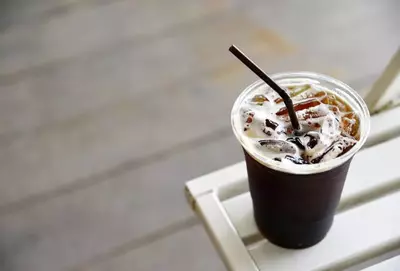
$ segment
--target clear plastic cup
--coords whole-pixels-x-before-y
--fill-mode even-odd
[[[265,86],[264,82],[260,80],[252,84],[241,93],[234,104],[231,115],[231,122],[235,136],[241,144],[244,151],[247,168],[250,191],[253,204],[255,221],[262,235],[274,244],[287,248],[304,248],[312,246],[319,242],[325,237],[333,222],[334,214],[338,204],[349,167],[353,156],[358,152],[365,142],[369,133],[370,125],[370,117],[368,109],[365,103],[355,90],[338,80],[325,75],[309,72],[289,72],[271,75],[271,77],[279,86],[286,86],[296,84],[320,84],[347,102],[358,115],[360,120],[360,139],[348,152],[341,156],[327,161],[316,164],[294,165],[289,167],[284,163],[278,162],[267,156],[246,141],[246,136],[239,127],[240,117],[240,109],[243,101],[253,94],[259,88]]]

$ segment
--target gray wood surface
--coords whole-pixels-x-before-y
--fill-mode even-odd
[[[138,270],[142,271],[163,270],[182,270],[201,271],[208,270],[219,271],[226,270],[218,256],[216,250],[212,247],[211,243],[202,227],[199,225],[195,227],[183,230],[176,234],[172,234],[165,238],[160,238],[158,241],[129,252],[120,256],[109,259],[98,258],[97,262],[93,263],[88,267],[84,266],[74,269],[77,271],[92,271],[96,270],[103,271],[119,270],[124,271]],[[154,257],[148,255],[158,255]]]
[[[256,78],[226,51],[231,42],[237,44],[269,72],[296,70],[311,70],[332,75],[349,83],[361,92],[365,91],[379,74],[400,43],[399,2],[395,0],[339,1],[331,2],[286,0],[282,1],[176,0],[167,1],[153,0],[81,0],[30,0],[5,0],[0,6],[0,270],[30,270],[222,270],[222,266],[203,231],[187,206],[183,194],[183,183],[189,179],[238,161],[242,158],[241,150],[232,135],[229,124],[230,107],[238,93]]]
[[[113,172],[82,182],[68,190],[62,190],[31,201],[27,202],[21,206],[15,206],[10,210],[5,209],[0,222],[0,244],[7,244],[6,247],[12,247],[18,251],[7,255],[7,264],[18,266],[17,270],[54,270],[90,260],[98,255],[106,254],[128,243],[135,243],[143,237],[165,229],[166,227],[177,224],[193,215],[184,198],[183,189],[185,181],[226,165],[238,162],[241,158],[241,152],[228,129],[186,144],[165,153],[160,153],[140,165],[130,165]],[[29,236],[33,239],[21,240],[24,236]],[[43,259],[38,262],[31,259]]]

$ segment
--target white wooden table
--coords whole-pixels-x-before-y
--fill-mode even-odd
[[[388,101],[388,93],[399,93],[393,90],[393,84],[388,82],[399,82],[400,52],[394,58],[397,64],[393,60],[376,84],[380,89],[371,89],[373,94],[366,97],[371,110],[379,112],[371,117],[371,133],[364,148],[353,158],[333,226],[325,239],[314,247],[302,250],[289,250],[278,247],[270,243],[259,234],[254,221],[250,195],[248,189],[246,168],[244,162],[239,163],[193,180],[186,183],[186,193],[190,204],[201,219],[220,255],[229,270],[247,271],[260,270],[298,271],[307,270],[355,270],[382,271],[400,271],[400,107],[388,109],[387,103],[376,97],[382,97]],[[386,111],[379,110],[378,104],[386,106]],[[382,85],[387,88],[391,91],[382,91]],[[377,96],[376,92],[383,94]]]

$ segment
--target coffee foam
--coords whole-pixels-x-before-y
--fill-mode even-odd
[[[267,157],[277,163],[281,163],[289,168],[298,163],[316,164],[336,158],[357,143],[356,136],[352,136],[340,127],[345,115],[349,116],[351,108],[339,103],[337,105],[321,103],[323,99],[341,98],[335,93],[319,84],[280,85],[296,95],[292,98],[297,116],[302,129],[302,135],[297,137],[294,136],[291,124],[284,104],[277,93],[265,85],[260,86],[248,94],[242,102],[237,113],[234,117],[235,128],[238,132],[244,145],[252,152],[258,153],[261,157]],[[351,124],[354,129],[350,131],[359,133],[351,122],[356,120],[352,118],[347,118],[347,122]],[[305,109],[301,108],[311,105]],[[348,110],[343,112],[340,110]]]

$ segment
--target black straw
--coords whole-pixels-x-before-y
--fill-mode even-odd
[[[229,51],[234,55],[245,65],[251,70],[267,84],[275,91],[277,92],[282,99],[288,110],[289,115],[293,128],[296,132],[300,131],[300,126],[296,115],[294,110],[293,103],[289,95],[281,88],[263,71],[250,59],[241,51],[234,45],[230,45]]]

